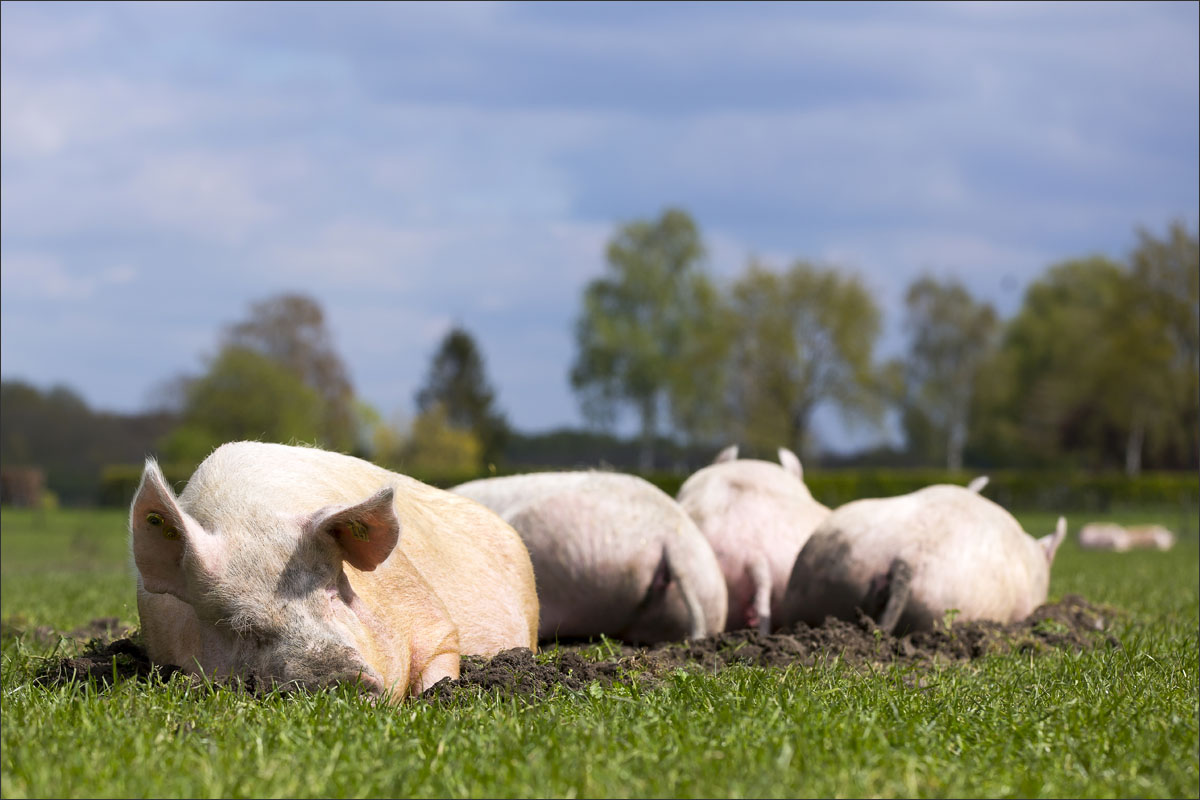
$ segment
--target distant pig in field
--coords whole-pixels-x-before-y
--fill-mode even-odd
[[[639,644],[701,637],[720,630],[726,614],[726,589],[712,549],[680,506],[668,495],[640,477],[615,473],[584,471],[538,473],[476,480],[450,490],[483,504],[504,518],[521,535],[532,559],[541,611],[540,637],[545,640],[603,634]]]
[[[814,499],[804,484],[799,458],[790,450],[779,448],[780,464],[752,459],[737,459],[737,445],[724,449],[711,465],[691,475],[678,491],[677,499],[709,541],[721,567],[728,590],[728,610],[723,629],[728,630],[752,627],[769,633],[777,616],[795,559],[814,528],[831,512]]]
[[[312,448],[239,441],[219,447],[199,467],[177,498],[152,459],[148,460],[131,509],[130,524],[139,613],[150,660],[213,676],[243,675],[266,681],[311,686],[354,681],[370,692],[395,697],[422,691],[443,677],[458,677],[460,654],[491,654],[514,646],[535,647],[538,611],[531,562],[518,536],[505,522],[479,505],[353,457]]]
[[[1066,532],[1066,520],[1060,517],[1056,532],[1035,541],[1007,511],[970,488],[936,484],[913,493],[890,498],[853,501],[836,509],[813,533],[799,555],[789,581],[783,608],[783,623],[821,624],[827,616],[854,621],[860,609],[887,631],[928,630],[950,610],[957,609],[956,619],[1013,622],[1024,618],[1046,600],[1052,560]]]
[[[1170,549],[1175,544],[1175,536],[1171,531],[1160,525],[1144,525],[1124,527],[1118,524],[1093,522],[1083,526],[1079,533],[1079,545],[1087,549],[1097,549],[1123,552],[1133,549],[1143,549],[1154,548],[1165,551]]]

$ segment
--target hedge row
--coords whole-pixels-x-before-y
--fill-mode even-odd
[[[1095,474],[1082,472],[1002,470],[978,473],[923,469],[839,469],[827,471],[806,470],[805,483],[815,498],[832,508],[857,499],[907,494],[929,485],[943,483],[965,485],[980,474],[987,474],[989,481],[984,491],[985,496],[1005,507],[1029,510],[1104,511],[1114,506],[1135,505],[1185,505],[1193,507],[1200,503],[1200,477],[1193,473],[1148,473],[1132,479],[1120,474]],[[660,474],[646,477],[673,496],[687,476]]]
[[[986,473],[990,479],[984,495],[1007,508],[1055,511],[1104,511],[1114,506],[1176,505],[1195,506],[1200,502],[1200,478],[1195,473],[1149,472],[1131,480],[1120,473],[1099,474],[1061,471],[998,470]],[[967,484],[977,473],[916,469],[841,469],[824,471],[808,469],[804,479],[814,497],[831,508],[859,498],[891,496],[908,493],[935,483]],[[102,472],[100,503],[107,506],[123,506],[130,502],[141,476],[141,465],[111,465]],[[471,472],[450,474],[409,474],[423,481],[444,488],[487,475]],[[643,476],[673,497],[688,476],[663,471]],[[182,468],[163,464],[164,477],[180,491],[190,474]],[[496,474],[512,474],[502,470]]]

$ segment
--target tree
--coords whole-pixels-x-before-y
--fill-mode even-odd
[[[1058,263],[1028,289],[1021,309],[1007,327],[1001,347],[985,378],[986,390],[980,390],[983,416],[991,419],[987,433],[1012,460],[1077,464],[1098,468],[1123,464],[1130,475],[1139,473],[1146,444],[1157,450],[1170,437],[1178,419],[1171,411],[1177,390],[1169,368],[1172,352],[1161,320],[1156,317],[1135,277],[1121,264],[1101,256]]]
[[[5,468],[34,467],[44,470],[47,488],[66,504],[94,504],[99,499],[100,473],[107,464],[141,462],[154,448],[154,444],[175,422],[174,417],[165,413],[119,414],[92,410],[77,392],[63,385],[41,390],[22,381],[3,380],[0,384],[0,461]]]
[[[319,441],[322,424],[322,398],[286,367],[256,351],[230,345],[224,348],[211,363],[206,374],[187,383],[181,425],[164,438],[162,450],[170,461],[196,465],[216,447],[228,441],[253,440],[286,443]]]
[[[409,436],[401,450],[401,461],[406,469],[442,474],[471,472],[478,469],[482,459],[483,446],[473,431],[453,425],[444,406],[436,401],[414,419]]]
[[[970,404],[979,370],[992,347],[998,323],[994,309],[986,303],[976,303],[961,284],[953,281],[941,283],[926,275],[910,285],[906,297],[907,314],[906,327],[910,340],[908,356],[903,365],[904,380],[903,419],[911,451],[928,456],[941,455],[950,470],[961,470],[967,435]]]
[[[326,447],[346,451],[354,449],[357,433],[354,393],[344,364],[334,349],[321,306],[311,298],[300,294],[284,293],[252,304],[248,318],[229,327],[224,334],[224,345],[258,353],[284,367],[319,396],[321,404],[321,422],[318,439]]]
[[[721,346],[709,323],[719,296],[698,266],[706,253],[694,220],[681,209],[666,209],[656,221],[634,221],[620,227],[607,246],[607,275],[592,281],[585,290],[582,311],[574,326],[578,352],[569,376],[585,416],[594,424],[609,426],[621,407],[630,407],[640,419],[641,436],[640,469],[647,470],[654,466],[654,445],[662,417],[668,412],[677,428],[693,433],[711,425],[711,397],[717,396],[712,382],[701,378],[702,367],[713,365],[712,352]]]
[[[1075,462],[1099,467],[1110,447],[1103,441],[1112,436],[1102,412],[1101,393],[1104,389],[1097,384],[1097,348],[1104,338],[1104,319],[1112,316],[1123,285],[1121,265],[1101,256],[1058,263],[1026,290],[1021,309],[1006,327],[1001,347],[981,378],[976,418],[988,422],[978,432],[986,449],[1003,454],[1003,460],[1044,465],[1069,462],[1071,452]]]
[[[1172,421],[1162,426],[1160,441],[1151,443],[1156,454],[1174,466],[1200,467],[1200,241],[1181,221],[1170,223],[1165,237],[1161,239],[1144,230],[1138,231],[1139,244],[1131,256],[1131,316],[1137,319],[1147,338],[1146,348],[1160,354],[1157,376],[1166,384],[1162,415]],[[1145,426],[1134,425],[1127,450],[1126,471],[1135,472],[1140,468],[1139,437],[1145,438]]]
[[[798,260],[785,273],[775,273],[754,262],[732,288],[734,330],[729,401],[733,417],[740,422],[742,439],[763,451],[785,444],[798,451],[805,449],[812,413],[821,402],[835,402],[845,419],[877,419],[883,408],[873,364],[873,349],[880,330],[880,313],[869,293],[855,276],[843,276],[833,269],[823,269]]]
[[[504,415],[495,409],[495,394],[486,376],[484,361],[474,340],[465,329],[456,326],[443,339],[433,359],[423,387],[417,392],[416,401],[419,412],[425,414],[440,404],[447,425],[470,432],[479,443],[481,467],[499,460],[509,431]]]

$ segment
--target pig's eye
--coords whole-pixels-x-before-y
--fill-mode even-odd
[[[155,512],[152,512],[146,515],[146,522],[153,526],[161,526],[165,519],[159,514]]]

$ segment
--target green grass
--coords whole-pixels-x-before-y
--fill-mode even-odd
[[[48,689],[30,683],[52,645],[6,635],[3,642],[2,794],[6,798],[33,796],[1027,796],[1150,797],[1195,796],[1200,792],[1198,666],[1200,555],[1193,512],[1188,535],[1171,551],[1118,554],[1081,551],[1072,539],[1080,523],[1100,516],[1076,519],[1055,565],[1051,599],[1070,593],[1122,609],[1113,628],[1123,647],[1082,653],[1016,654],[928,670],[902,666],[861,674],[846,666],[777,670],[735,666],[714,676],[679,671],[655,689],[635,679],[605,690],[597,686],[534,703],[466,691],[452,704],[407,703],[397,708],[373,707],[346,690],[257,698],[221,688],[195,688],[181,678],[156,687],[127,681],[105,691],[86,684]],[[137,623],[122,513],[53,511],[39,521],[33,514],[4,510],[0,534],[3,619],[69,630],[101,615]],[[1160,522],[1179,529],[1178,510],[1116,514],[1116,521]],[[1022,523],[1036,535],[1053,529],[1052,514],[1021,514]]]

